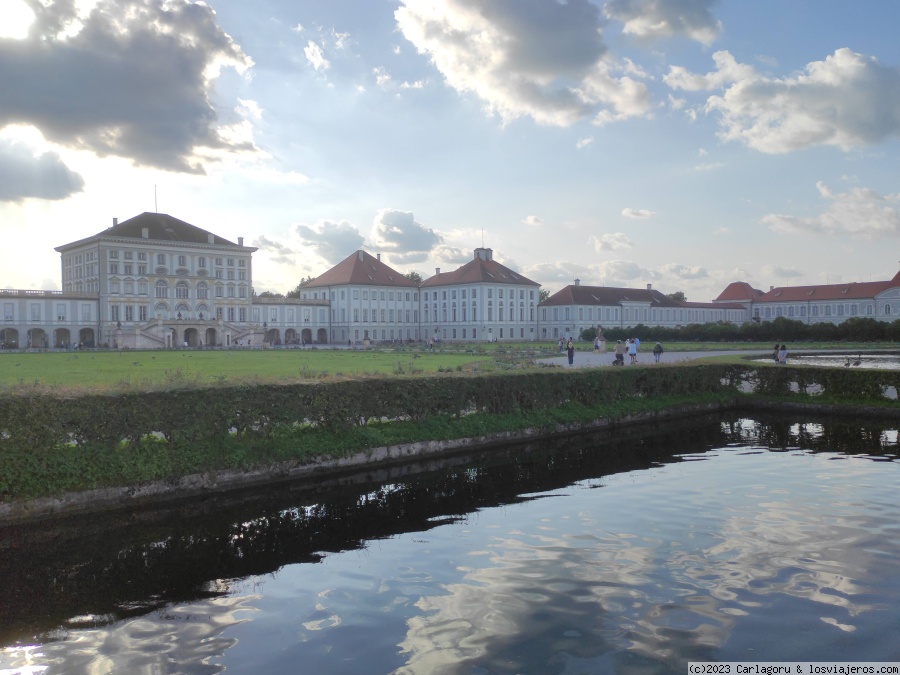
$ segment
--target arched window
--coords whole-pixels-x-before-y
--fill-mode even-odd
[[[886,315],[890,315],[891,313],[891,305],[887,302],[884,307],[884,314]]]
[[[168,298],[168,285],[166,281],[161,279],[156,282],[156,298]]]
[[[183,281],[179,281],[176,285],[176,299],[187,299],[189,296],[189,286],[187,282]]]
[[[204,282],[199,282],[197,289],[197,299],[208,299],[208,285]]]

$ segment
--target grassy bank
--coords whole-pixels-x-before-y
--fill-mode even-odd
[[[249,470],[288,461],[306,462],[318,458],[341,458],[367,449],[433,440],[447,440],[476,437],[498,432],[514,432],[529,429],[555,430],[559,425],[585,425],[600,419],[618,420],[630,415],[659,411],[689,404],[720,404],[723,398],[718,395],[700,394],[692,396],[672,396],[649,399],[636,398],[588,406],[578,403],[570,403],[556,408],[504,414],[475,413],[458,419],[438,416],[416,421],[384,421],[342,430],[324,429],[308,426],[285,426],[250,443],[235,435],[215,443],[200,442],[170,445],[161,439],[146,438],[132,447],[92,448],[72,446],[50,453],[25,453],[5,457],[0,483],[0,501],[14,501],[107,487],[137,485],[150,481],[169,481],[183,476],[221,470]]]

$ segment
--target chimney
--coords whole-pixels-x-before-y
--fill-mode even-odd
[[[214,234],[210,233],[208,233],[208,243],[210,244],[214,244],[214,240],[215,238]]]
[[[648,283],[646,286],[648,291],[652,290],[652,283]]]
[[[770,286],[770,289],[768,290],[772,291],[774,290],[774,286]]]
[[[359,261],[364,261],[364,252],[361,250],[359,250],[358,253],[358,257]]]
[[[113,217],[113,226],[119,225],[118,224],[118,219],[117,217]]]
[[[576,286],[580,286],[580,279],[576,279],[578,278],[574,279],[574,285]]]
[[[244,246],[244,237],[238,237],[238,245],[242,247]]]
[[[480,247],[475,249],[474,256],[477,260],[479,258],[483,260],[490,261],[492,260],[492,249]]]
[[[149,239],[149,228],[144,227],[143,229],[142,227],[142,238],[147,239]]]
[[[442,272],[441,271],[439,267],[436,267],[435,270],[435,274],[438,275]]]
[[[377,260],[380,261],[381,261],[381,253],[377,253]]]

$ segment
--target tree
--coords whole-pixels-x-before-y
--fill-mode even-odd
[[[416,271],[411,271],[403,275],[409,280],[416,284],[416,286],[421,286],[423,280],[420,274]]]
[[[311,276],[305,277],[307,278],[302,278],[297,286],[286,294],[286,298],[301,298],[301,289],[315,279]]]
[[[285,296],[280,293],[276,293],[268,291],[265,291],[258,294],[254,293],[254,297],[259,298],[284,298]]]
[[[549,290],[542,287],[539,291],[539,303],[541,303],[545,301],[549,298],[550,294]]]
[[[683,291],[678,291],[665,295],[669,299],[681,303],[686,302],[687,299]]]

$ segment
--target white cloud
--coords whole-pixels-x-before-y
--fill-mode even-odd
[[[673,88],[694,91],[722,88],[724,93],[707,99],[706,111],[720,114],[723,129],[720,135],[724,140],[735,140],[764,153],[784,153],[818,145],[831,145],[846,150],[900,135],[900,70],[883,66],[874,58],[855,53],[843,47],[822,61],[810,62],[802,73],[779,79],[761,76],[750,66],[738,64],[728,52],[717,52],[713,57],[718,69],[705,75],[694,75],[679,67],[672,67],[664,80]]]
[[[679,279],[683,280],[698,279],[709,277],[709,273],[705,268],[698,266],[687,266],[675,263],[671,263],[662,266],[661,271],[665,274],[674,276]]]
[[[376,83],[379,87],[385,88],[390,85],[392,79],[389,73],[382,67],[376,67],[372,70],[375,77]]]
[[[657,213],[651,210],[641,209],[626,208],[622,210],[621,215],[627,218],[636,219],[645,219],[654,217]]]
[[[594,141],[593,137],[587,137],[578,140],[576,144],[576,149],[580,150],[585,148],[591,145]]]
[[[626,63],[618,67],[609,59],[600,35],[601,19],[598,8],[587,0],[570,0],[566,3],[544,0],[520,0],[514,3],[483,0],[447,0],[437,3],[426,0],[402,0],[395,16],[400,32],[423,54],[427,54],[448,85],[460,92],[474,94],[484,102],[487,114],[496,114],[507,122],[527,115],[542,124],[568,126],[579,120],[593,117],[597,124],[647,114],[650,108],[649,95],[645,86],[629,76],[617,77],[620,70],[629,69],[636,78],[638,70]]]
[[[213,83],[225,66],[243,73],[254,64],[216,22],[216,15],[207,4],[178,0],[162,3],[145,0],[98,0],[85,7],[73,2],[30,2],[35,18],[26,39],[0,41],[0,90],[4,93],[0,111],[0,127],[15,124],[35,126],[49,143],[68,148],[86,150],[100,156],[124,156],[139,165],[199,174],[215,153],[254,151],[252,141],[231,139],[221,132],[218,110],[212,106]],[[226,111],[235,118],[241,116],[235,111]]]
[[[716,170],[724,167],[726,165],[722,162],[719,161],[715,162],[705,162],[699,163],[694,166],[695,171],[703,172]]]
[[[679,35],[684,36],[707,45],[714,41],[722,31],[721,22],[712,17],[710,9],[716,0],[612,0],[605,5],[604,10],[608,17],[624,22],[623,32],[644,39],[656,39]]]
[[[763,267],[763,272],[767,277],[786,278],[795,278],[804,276],[803,272],[791,267],[789,268],[776,265],[767,265]]]
[[[632,241],[622,232],[604,234],[599,237],[593,236],[589,237],[588,241],[592,244],[597,252],[619,250],[632,247],[633,245]]]
[[[413,82],[404,81],[400,86],[403,89],[423,89],[425,86],[425,80],[418,80]]]
[[[836,235],[848,235],[864,239],[876,239],[900,236],[900,193],[882,195],[868,188],[853,188],[843,193],[833,193],[824,183],[820,182],[816,184],[820,194],[828,203],[823,213],[810,217],[798,217],[780,214],[769,214],[763,217],[761,222],[777,233],[788,234],[804,234],[808,233]]]
[[[528,226],[533,227],[539,227],[545,224],[545,222],[542,218],[532,215],[528,215],[522,222]]]
[[[347,221],[334,222],[325,220],[317,223],[312,227],[302,224],[295,226],[295,232],[300,239],[331,265],[338,262],[363,246],[365,240],[356,227]]]
[[[408,262],[420,262],[425,259],[419,254],[426,254],[443,242],[443,238],[440,234],[416,221],[413,213],[387,208],[380,210],[376,216],[373,225],[371,239],[374,246],[391,254],[393,260]]]
[[[330,66],[330,62],[325,58],[323,50],[316,42],[309,40],[306,47],[304,49],[304,54],[309,62],[316,71],[323,70],[327,70]]]

